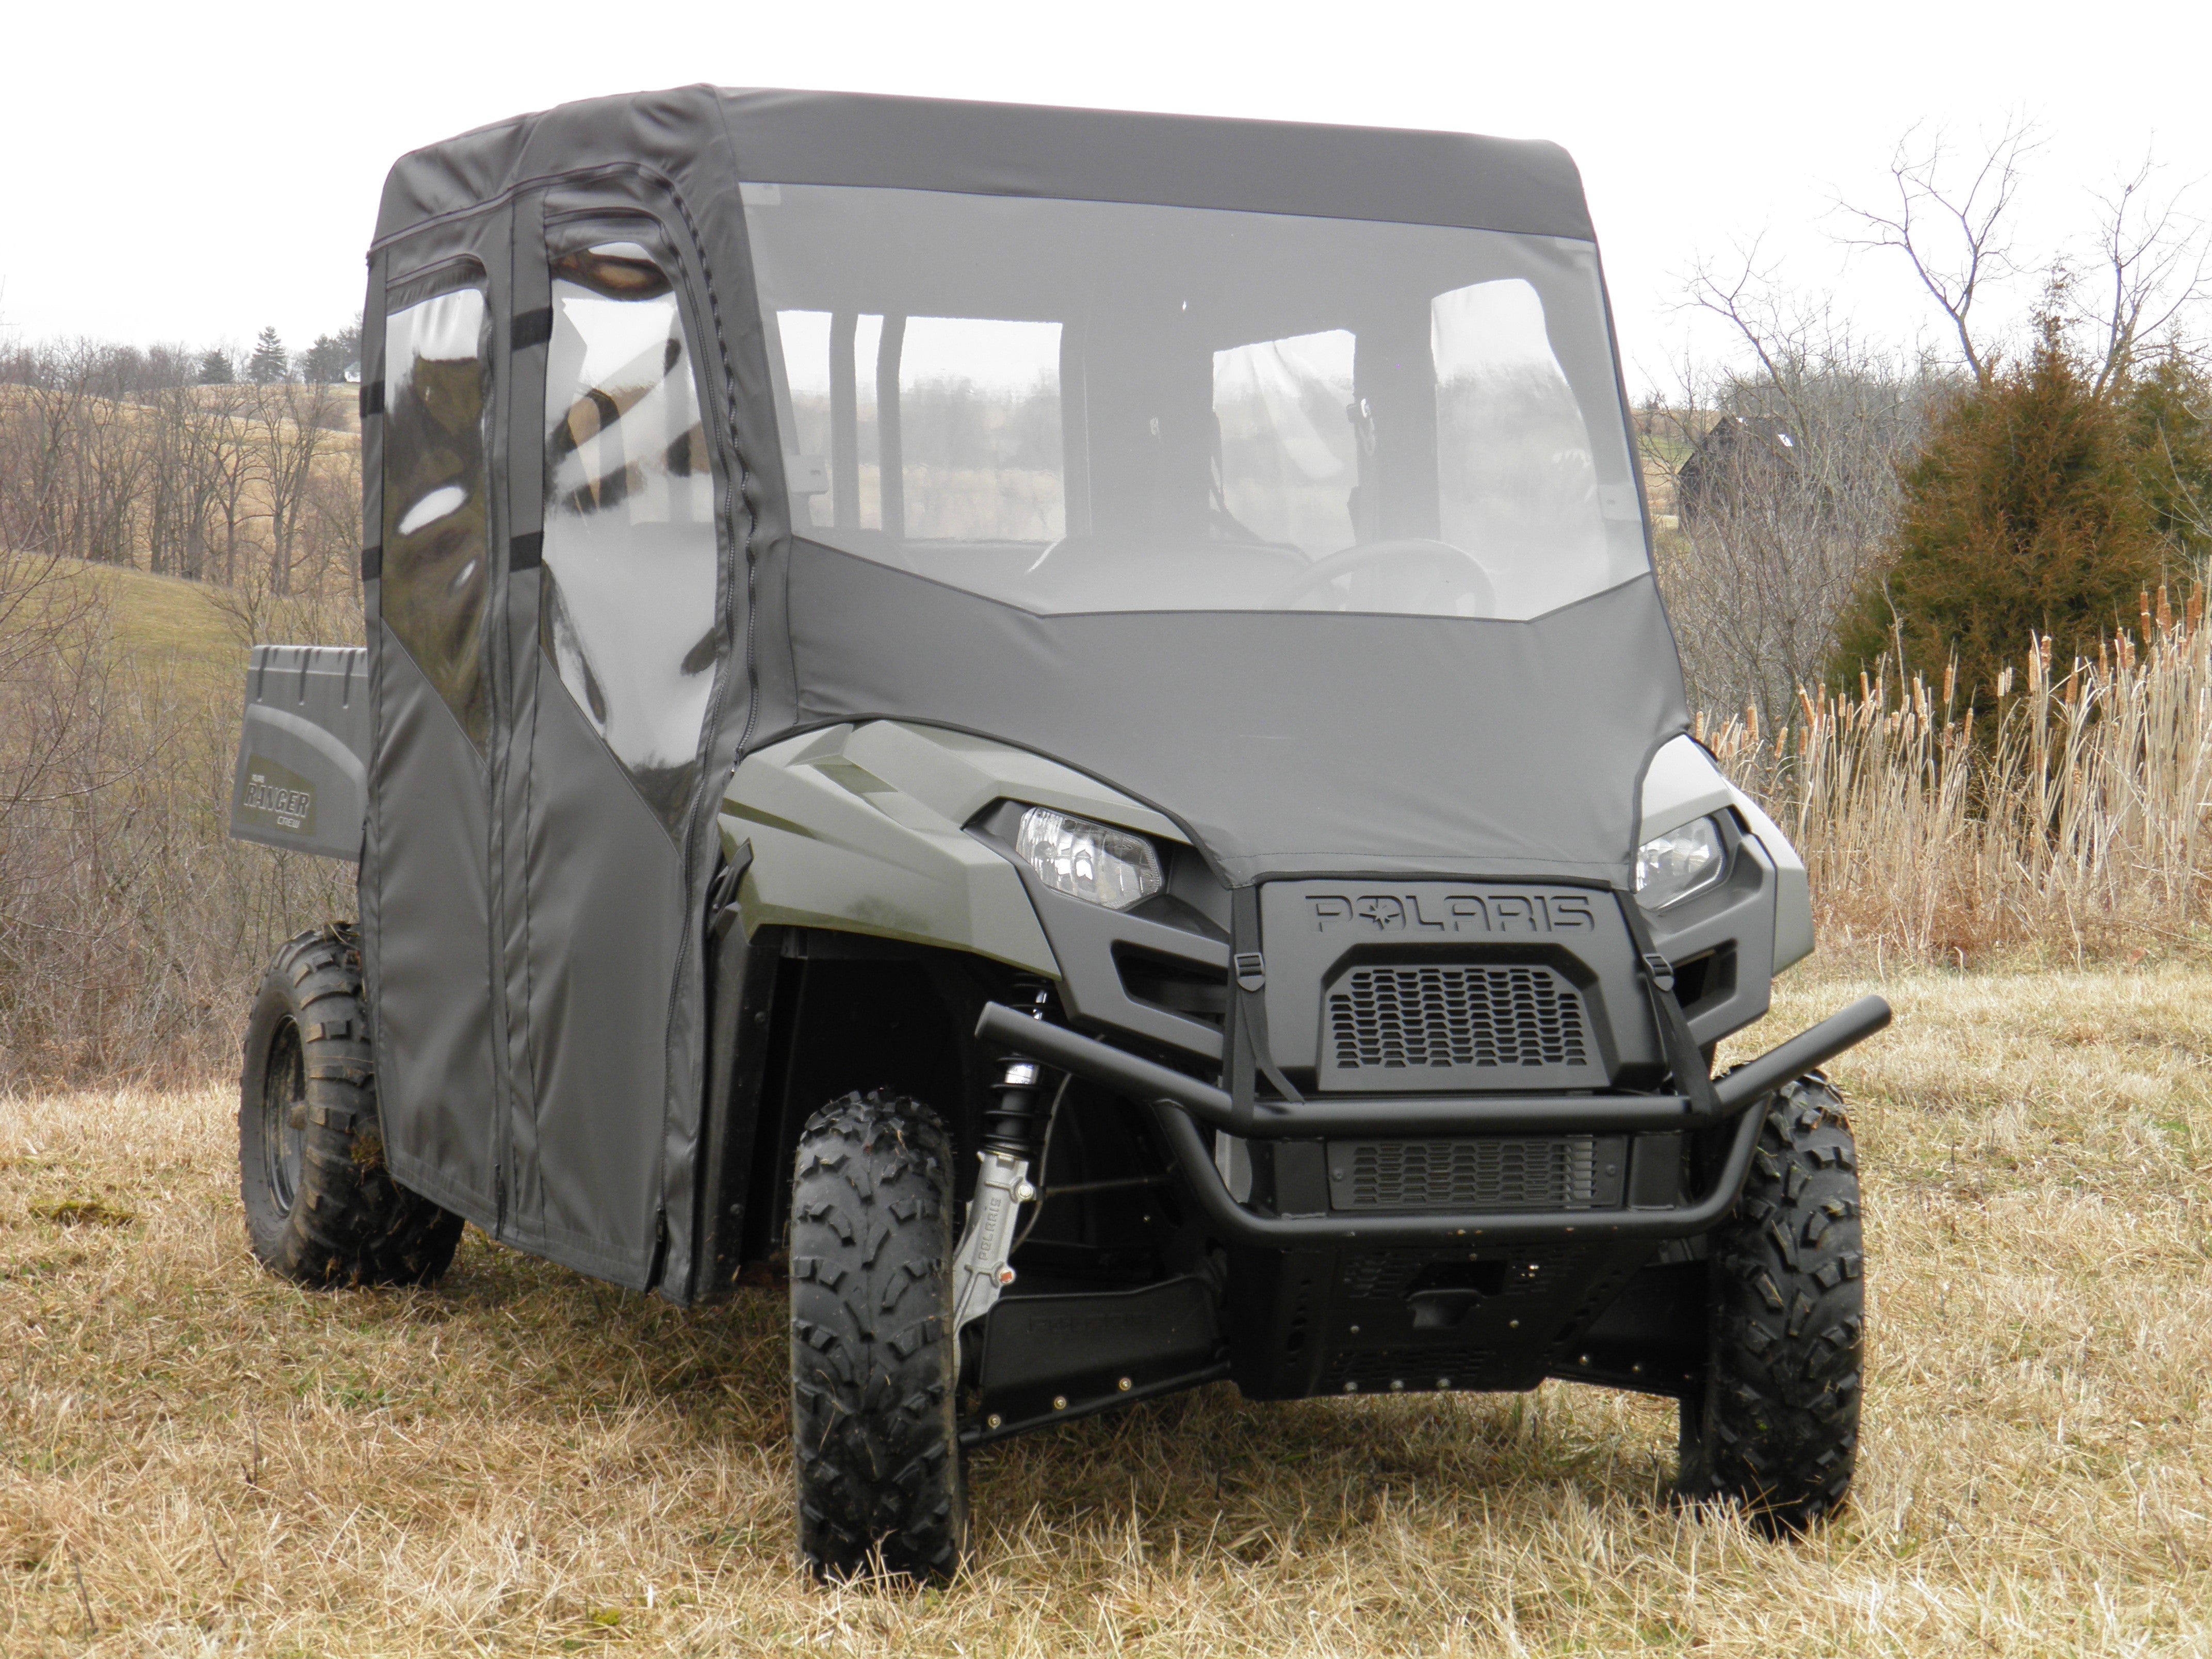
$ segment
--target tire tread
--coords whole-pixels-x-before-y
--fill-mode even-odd
[[[1864,1259],[1856,1154],[1839,1095],[1817,1072],[1784,1085],[1771,1098],[1745,1188],[1729,1220],[1711,1237],[1710,1364],[1702,1398],[1684,1401],[1680,1494],[1688,1501],[1717,1501],[1741,1507],[1770,1534],[1798,1533],[1837,1511],[1847,1499],[1855,1467],[1863,1377]]]
[[[966,1537],[966,1500],[955,1420],[957,1361],[948,1305],[954,1236],[953,1167],[950,1141],[933,1112],[912,1099],[873,1092],[848,1095],[821,1109],[806,1124],[796,1152],[790,1245],[793,1431],[801,1562],[818,1577],[845,1577],[880,1565],[887,1571],[941,1580],[957,1571]]]
[[[463,1218],[398,1185],[384,1164],[358,935],[350,923],[335,922],[296,935],[281,947],[266,976],[248,1027],[240,1115],[241,1188],[254,1254],[273,1272],[310,1287],[428,1285],[449,1267],[462,1231]],[[299,1194],[289,1214],[279,1211],[260,1174],[260,1103],[255,1095],[275,1030],[288,1015],[298,1030],[306,1085],[306,1117]]]

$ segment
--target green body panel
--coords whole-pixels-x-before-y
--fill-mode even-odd
[[[1178,842],[1187,840],[1170,818],[1072,769],[1021,750],[964,734],[893,721],[840,726],[765,749],[744,758],[726,791],[720,824],[727,850],[749,841],[754,855],[738,894],[747,933],[769,924],[828,928],[969,951],[1056,978],[1060,972],[1014,866],[962,828],[982,809],[1002,799],[1058,808]]]

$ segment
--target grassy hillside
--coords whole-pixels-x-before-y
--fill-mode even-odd
[[[357,591],[348,585],[341,592],[287,596],[260,595],[121,566],[65,560],[64,578],[94,589],[104,604],[107,631],[120,665],[173,678],[187,696],[212,690],[228,696],[240,688],[250,642],[357,644],[361,636]]]
[[[72,562],[70,572],[74,580],[94,586],[106,601],[112,640],[118,651],[141,665],[173,668],[195,679],[230,682],[243,672],[246,653],[234,621],[221,603],[226,591],[203,583],[112,565]]]

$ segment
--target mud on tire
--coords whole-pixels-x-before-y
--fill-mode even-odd
[[[1739,1505],[1769,1534],[1800,1532],[1843,1505],[1852,1479],[1858,1435],[1863,1371],[1863,1258],[1856,1146],[1838,1097],[1820,1073],[1785,1085],[1771,1097],[1746,1186],[1730,1219],[1712,1235],[1709,1296],[1711,1319],[1707,1375],[1702,1396],[1683,1401],[1680,1496]]]
[[[954,1177],[949,1139],[929,1108],[907,1098],[874,1093],[849,1095],[822,1109],[808,1121],[797,1148],[790,1228],[793,1407],[799,1559],[817,1576],[837,1578],[882,1566],[915,1577],[944,1578],[957,1570],[966,1537],[966,1491],[956,1426],[957,1353],[951,1322],[951,1267],[956,1242]]]
[[[357,937],[351,924],[334,923],[296,936],[280,949],[258,993],[246,1036],[239,1122],[241,1190],[252,1252],[269,1268],[304,1285],[427,1284],[438,1279],[451,1263],[463,1219],[396,1184],[385,1165]]]

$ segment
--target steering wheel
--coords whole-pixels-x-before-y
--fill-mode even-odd
[[[1440,586],[1460,598],[1474,600],[1471,611],[1455,605],[1440,611],[1430,605],[1418,607],[1435,614],[1488,616],[1496,613],[1496,591],[1490,573],[1474,556],[1450,544],[1432,538],[1405,538],[1362,543],[1322,558],[1285,583],[1270,599],[1271,608],[1288,609],[1338,577],[1380,565],[1395,565],[1431,571],[1430,592]]]

